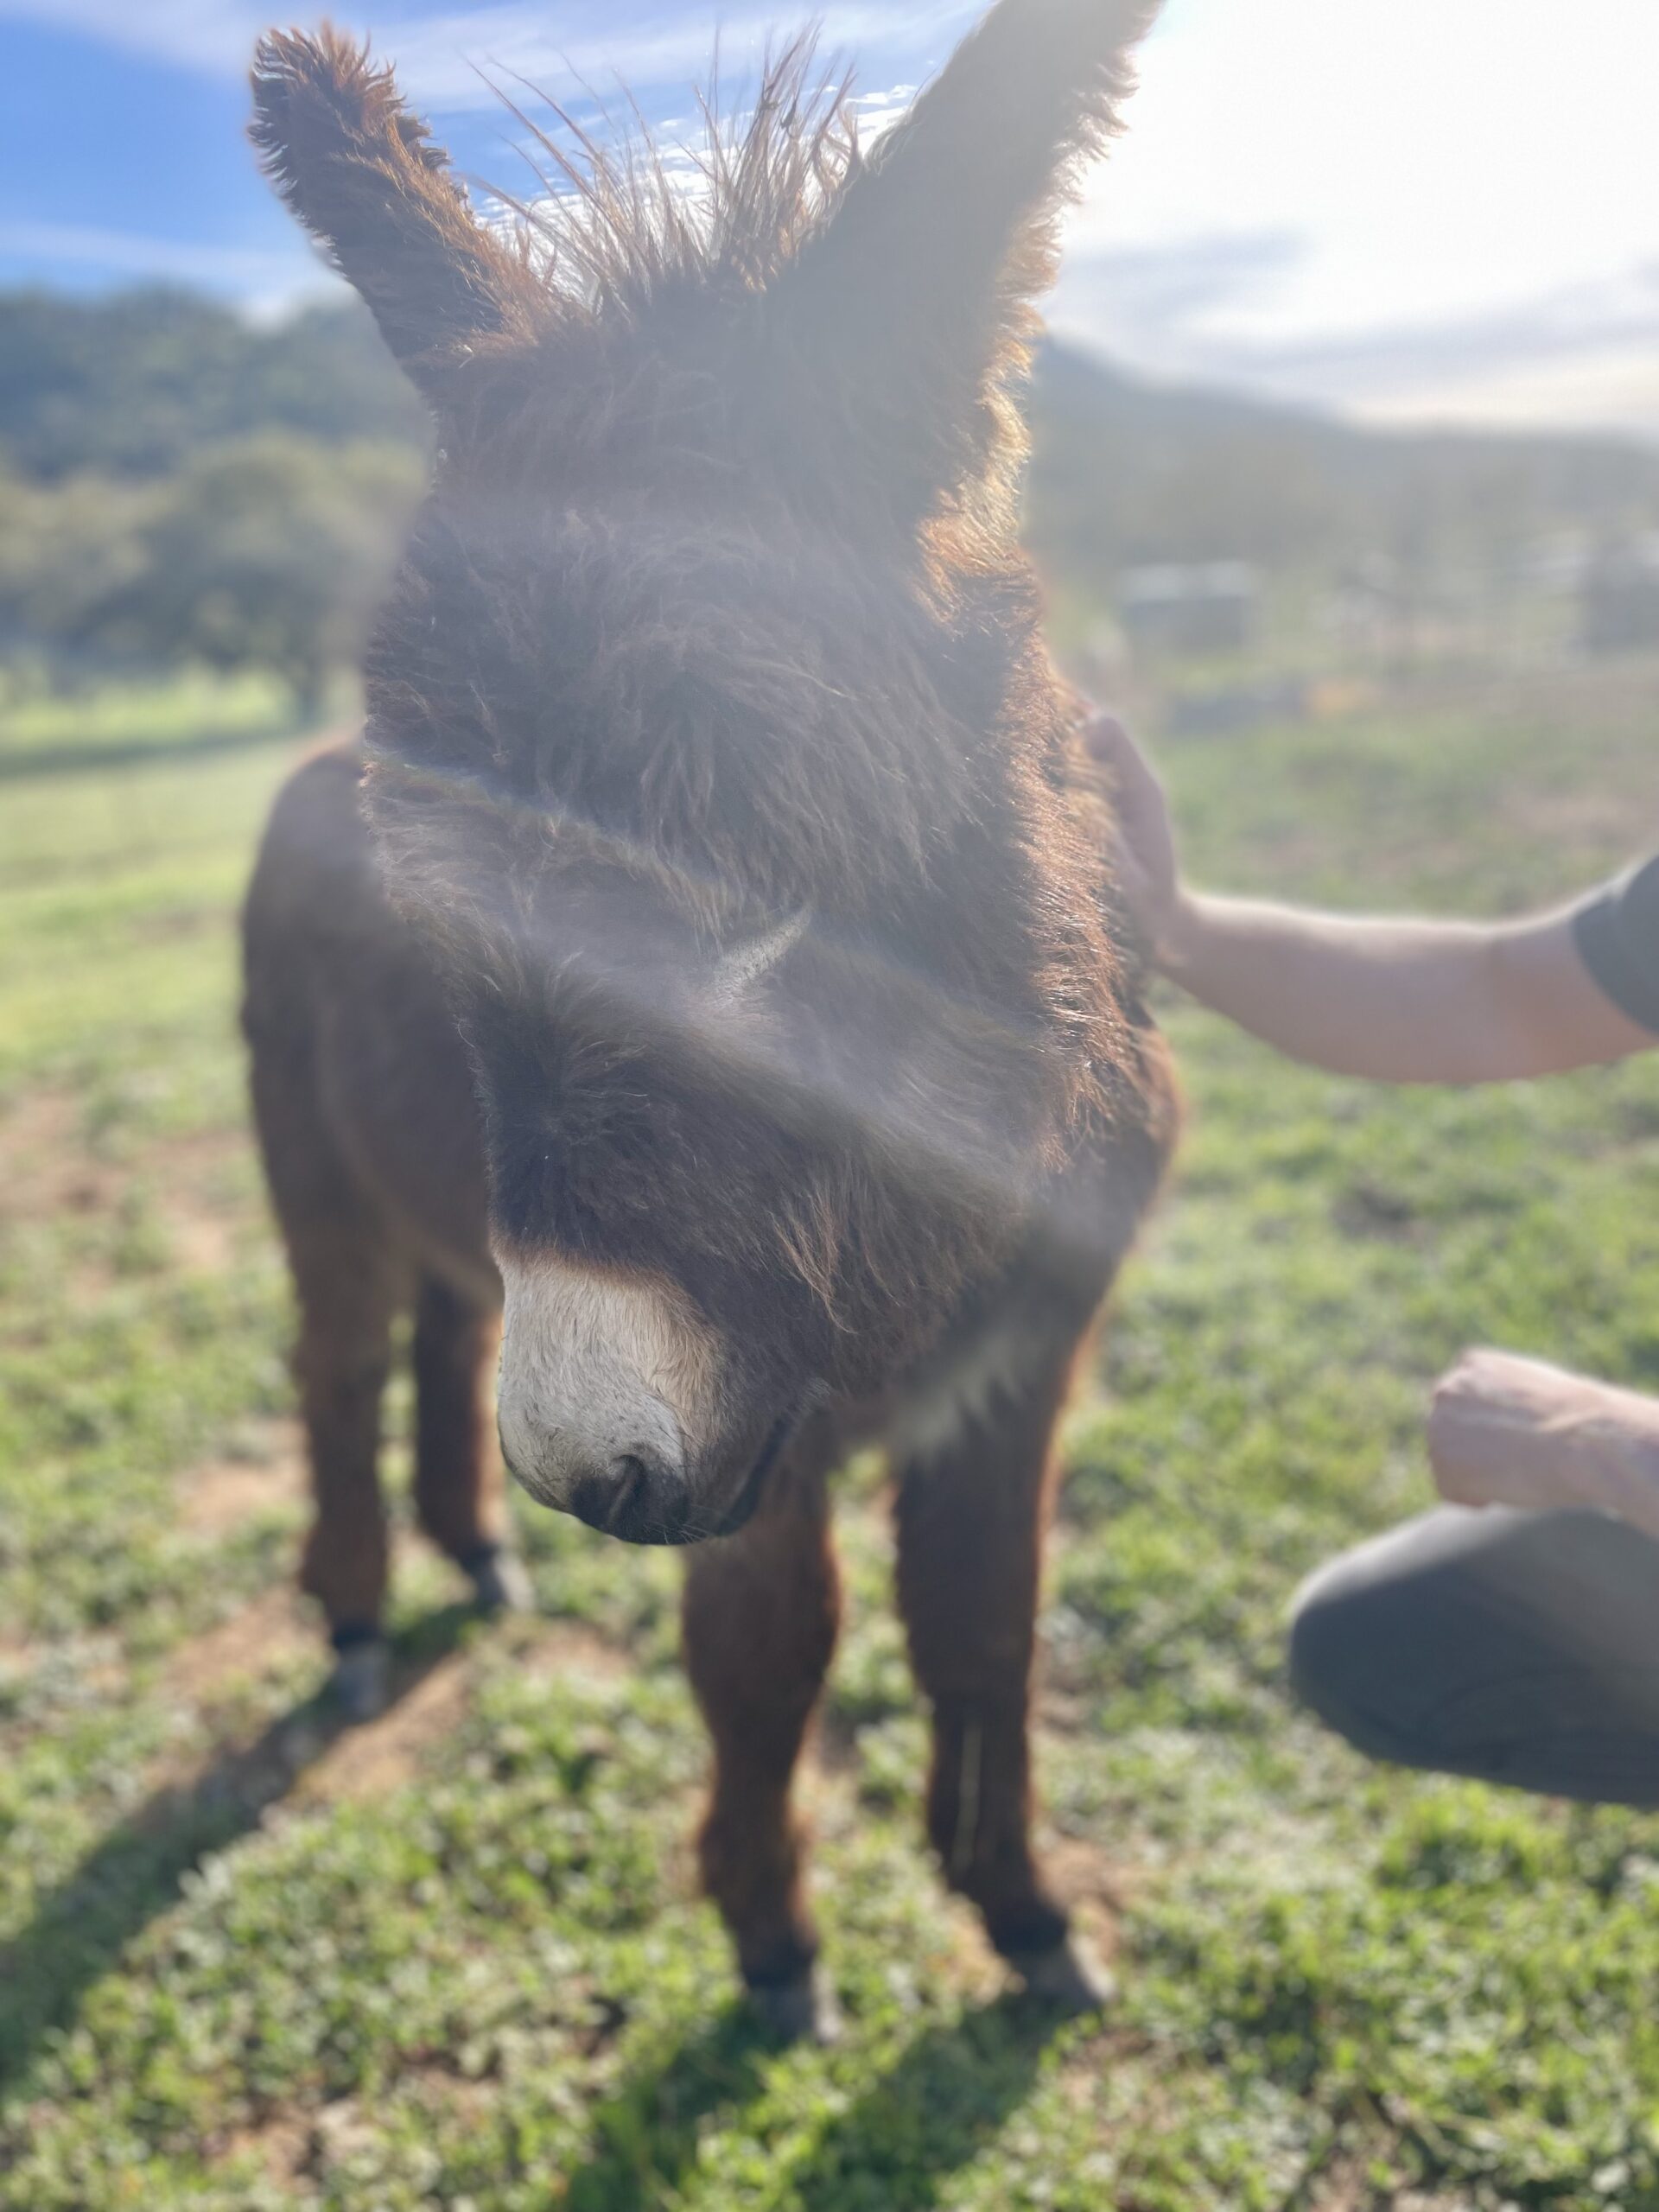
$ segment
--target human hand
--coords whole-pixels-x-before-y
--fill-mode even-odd
[[[1435,1391],[1428,1434],[1431,1461],[1440,1492],[1449,1502],[1471,1506],[1501,1505],[1533,1510],[1587,1508],[1611,1511],[1653,1534],[1659,1534],[1659,1402],[1529,1358],[1484,1349],[1467,1353],[1442,1379]]]
[[[1184,899],[1166,795],[1151,766],[1120,721],[1103,712],[1086,723],[1083,736],[1092,758],[1105,771],[1111,787],[1118,832],[1117,883],[1130,912],[1160,958],[1170,950]]]

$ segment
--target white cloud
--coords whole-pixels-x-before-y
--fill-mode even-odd
[[[1638,188],[1651,169],[1650,88],[1659,80],[1659,7],[1643,0],[1580,0],[1568,20],[1555,0],[1174,0],[1147,52],[1128,133],[1094,181],[1071,227],[1066,274],[1052,308],[1056,327],[1151,372],[1210,378],[1382,416],[1429,413],[1605,422],[1650,420],[1640,270],[1659,264],[1659,195]],[[709,42],[702,16],[637,14],[620,41],[614,27],[574,38],[561,66],[539,13],[509,4],[384,34],[428,99],[483,99],[455,71],[462,42],[477,56],[499,35],[498,60],[568,94],[575,80],[683,81],[706,70]],[[971,3],[894,10],[849,0],[828,14],[826,43],[869,64],[902,39],[921,67],[941,57],[981,10]],[[735,73],[754,57],[766,25],[793,10],[747,12],[723,30],[722,54]],[[901,111],[901,99],[878,94],[866,112],[879,128]]]
[[[687,89],[708,81],[717,56],[722,75],[741,82],[779,37],[810,21],[818,24],[820,50],[827,61],[869,62],[899,47],[940,61],[980,10],[971,0],[943,0],[896,12],[851,0],[811,11],[781,3],[728,16],[700,3],[637,12],[625,27],[607,10],[590,8],[583,17],[509,0],[505,4],[461,9],[440,16],[399,20],[365,15],[378,48],[394,60],[410,97],[449,112],[494,105],[489,79],[503,71],[527,80],[545,93],[567,104],[591,88],[603,99],[621,84],[642,92]]]
[[[518,73],[558,98],[573,97],[588,84],[610,87],[620,79],[643,88],[694,85],[707,77],[716,48],[738,68],[753,60],[770,40],[814,20],[821,24],[824,50],[855,58],[902,47],[938,61],[981,10],[978,0],[931,0],[898,10],[868,0],[836,0],[814,10],[781,0],[726,16],[710,0],[665,0],[629,10],[626,22],[607,0],[560,5],[554,0],[498,0],[424,16],[346,0],[342,5],[300,10],[302,21],[327,12],[346,27],[369,32],[378,51],[396,60],[411,96],[451,111],[490,108],[495,98],[478,73],[495,67]],[[270,0],[0,0],[0,19],[41,21],[210,74],[245,72],[256,39],[271,22],[289,16]]]
[[[1286,281],[1302,259],[1296,241],[1271,233],[1256,240],[1226,236],[1173,248],[1094,251],[1072,257],[1049,310],[1056,334],[1161,378],[1245,390],[1384,423],[1563,426],[1659,435],[1659,268],[1461,316],[1286,337],[1228,334],[1226,308]]]
[[[1074,217],[1056,327],[1153,372],[1236,382],[1374,414],[1536,410],[1543,420],[1649,419],[1653,307],[1644,271],[1659,266],[1659,193],[1652,190],[1652,94],[1659,78],[1658,0],[1173,0],[1147,50],[1129,129]],[[418,102],[453,114],[482,115],[494,98],[478,70],[518,73],[566,102],[626,79],[650,95],[655,114],[687,111],[669,92],[707,76],[720,14],[713,0],[498,0],[419,16],[419,0],[341,1],[340,17],[369,27]],[[35,16],[216,74],[239,73],[273,8],[259,0],[0,0],[0,16]],[[830,0],[823,42],[875,85],[926,75],[982,10],[978,0]],[[753,69],[768,30],[801,20],[798,0],[737,0],[719,35],[723,67],[735,83]],[[902,111],[902,95],[872,93],[862,112],[877,130]]]
[[[296,250],[289,252],[208,245],[150,237],[110,228],[38,221],[0,219],[0,257],[55,267],[75,266],[132,277],[166,278],[254,297],[263,302],[296,299],[332,288],[340,281],[296,239]]]
[[[1166,34],[1147,48],[1129,136],[1094,182],[1075,231],[1086,242],[1161,244],[1226,229],[1295,231],[1309,243],[1300,283],[1264,308],[1259,321],[1275,328],[1357,327],[1531,294],[1659,256],[1659,198],[1643,186],[1652,171],[1651,87],[1659,79],[1659,10],[1628,0],[1581,0],[1567,17],[1554,0],[1254,0],[1247,10],[1205,0],[1174,0]]]
[[[123,0],[0,0],[0,18],[43,22],[56,29],[77,31],[124,49],[151,54],[182,66],[216,73],[245,70],[255,39],[281,12],[254,0],[142,0],[142,5],[123,4]]]
[[[1055,304],[1056,327],[1154,369],[1257,386],[1384,416],[1441,409],[1463,419],[1535,406],[1541,420],[1635,420],[1606,365],[1649,340],[1645,270],[1659,264],[1659,194],[1652,191],[1651,90],[1659,79],[1659,10],[1643,0],[1582,0],[1568,15],[1553,0],[1173,0],[1164,34],[1148,47],[1128,136],[1095,181],[1072,224],[1067,274]],[[1231,265],[1227,280],[1196,292],[1176,281],[1183,270]],[[1249,268],[1251,242],[1281,240],[1278,256]],[[1141,257],[1141,280],[1116,288],[1123,256]],[[1145,273],[1163,257],[1172,273],[1166,301]],[[1600,366],[1577,378],[1567,365],[1579,355]]]

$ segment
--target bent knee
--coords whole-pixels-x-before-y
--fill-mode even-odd
[[[1346,1586],[1340,1560],[1310,1580],[1294,1599],[1288,1632],[1288,1675],[1294,1694],[1319,1719],[1369,1757],[1399,1764],[1421,1764],[1427,1757],[1408,1695],[1403,1694],[1397,1659],[1404,1624],[1375,1590],[1358,1592]]]

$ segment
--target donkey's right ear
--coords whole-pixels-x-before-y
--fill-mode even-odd
[[[250,134],[266,172],[291,210],[367,302],[395,356],[429,391],[474,337],[508,330],[527,315],[534,286],[521,261],[478,222],[448,171],[447,156],[402,101],[390,66],[373,67],[366,50],[326,26],[315,35],[272,31],[258,42],[251,75],[254,110]]]

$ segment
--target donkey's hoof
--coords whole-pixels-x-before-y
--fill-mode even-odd
[[[531,1611],[536,1605],[533,1586],[523,1562],[515,1553],[501,1548],[479,1559],[469,1570],[479,1611],[489,1618],[504,1613]]]
[[[1010,1954],[1007,1963],[1022,1981],[1026,1993],[1035,2001],[1070,2016],[1081,2016],[1103,2011],[1117,1998],[1117,1984],[1109,1969],[1078,1940],[1072,1936],[1045,1951]]]
[[[389,1649],[383,1639],[377,1637],[354,1643],[339,1653],[327,1693],[346,1723],[353,1726],[371,1721],[385,1712],[391,1702],[391,1662]]]
[[[832,1993],[822,1986],[816,1974],[809,1974],[788,1982],[747,1986],[748,2003],[769,2039],[783,2047],[809,2043],[824,2049],[840,2042],[844,2024]]]

